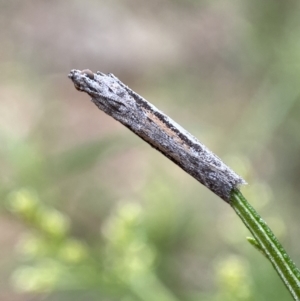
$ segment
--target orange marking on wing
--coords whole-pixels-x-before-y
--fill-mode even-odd
[[[178,135],[177,133],[170,128],[162,121],[156,116],[150,112],[144,109],[143,110],[148,118],[152,121],[164,132],[176,142],[183,146],[186,151],[189,151],[190,149]]]

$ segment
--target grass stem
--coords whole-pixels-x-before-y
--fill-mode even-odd
[[[231,200],[231,205],[232,207],[255,238],[248,241],[262,252],[271,263],[276,271],[295,300],[300,301],[300,272],[268,226],[265,222],[248,202],[239,190],[234,189],[232,193]]]

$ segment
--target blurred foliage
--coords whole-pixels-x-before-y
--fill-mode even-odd
[[[290,300],[290,296],[265,258],[248,244],[245,238],[249,234],[228,205],[221,201],[167,160],[114,121],[97,110],[87,97],[75,90],[66,75],[73,68],[111,72],[190,131],[246,179],[249,184],[242,192],[267,222],[295,261],[300,263],[299,222],[300,108],[299,68],[300,64],[300,4],[296,1],[201,1],[197,0],[111,1],[17,1],[0,1],[1,48],[0,53],[0,207],[0,300],[185,300],[189,301],[246,300]]]
[[[119,296],[128,300],[164,300],[171,301],[178,300],[159,279],[155,272],[159,260],[157,251],[148,238],[144,212],[141,206],[136,203],[125,202],[118,204],[104,223],[102,227],[102,232],[105,240],[103,246],[97,251],[83,241],[72,237],[69,231],[69,219],[61,213],[42,204],[35,193],[27,189],[23,189],[9,194],[7,208],[28,225],[29,229],[18,244],[17,250],[23,262],[14,272],[12,279],[16,289],[22,292],[35,292],[39,293],[71,290],[75,289],[81,291],[98,290],[102,295],[104,291],[107,295]],[[216,275],[220,287],[217,296],[205,297],[210,300],[250,300],[250,293],[249,282],[245,266],[238,257],[225,259],[217,264]],[[162,222],[166,222],[163,217]]]

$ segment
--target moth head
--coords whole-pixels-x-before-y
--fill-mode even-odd
[[[85,75],[92,80],[94,79],[94,74],[91,70],[87,69],[85,69],[80,72]]]

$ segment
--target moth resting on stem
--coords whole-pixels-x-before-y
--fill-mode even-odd
[[[82,71],[76,70],[72,70],[69,75],[75,86],[79,90],[88,93],[97,107],[124,125],[141,138],[163,154],[225,201],[230,203],[231,191],[237,188],[242,184],[247,183],[226,165],[203,144],[169,117],[124,84],[117,78],[111,74],[106,75],[100,72],[94,73],[87,69]]]

